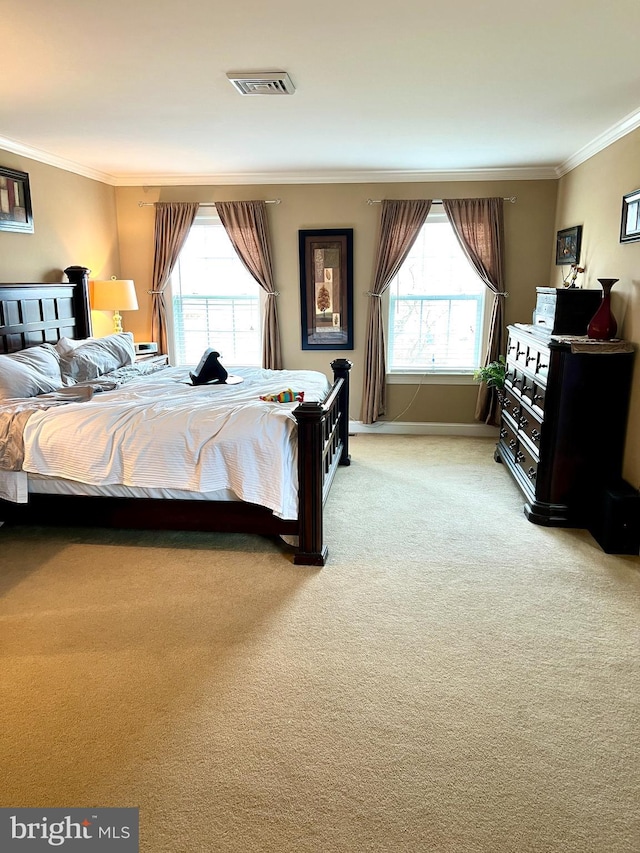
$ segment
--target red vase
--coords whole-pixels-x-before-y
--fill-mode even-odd
[[[588,325],[587,332],[587,337],[592,339],[601,340],[609,340],[615,337],[617,330],[617,322],[611,310],[611,289],[618,279],[598,279],[603,289],[603,296],[602,301],[598,309]]]

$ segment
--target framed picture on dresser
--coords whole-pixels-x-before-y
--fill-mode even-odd
[[[0,230],[16,232],[30,233],[34,232],[29,181],[28,173],[0,166]]]

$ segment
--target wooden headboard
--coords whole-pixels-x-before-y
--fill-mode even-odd
[[[46,342],[54,343],[62,337],[85,338],[91,336],[91,318],[88,294],[88,268],[76,266],[64,270],[70,283],[14,283],[0,284],[0,353],[9,353]]]

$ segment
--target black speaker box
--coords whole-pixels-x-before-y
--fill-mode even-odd
[[[592,535],[606,553],[636,555],[640,554],[640,493],[625,481],[621,481],[604,489],[601,499],[596,508],[589,529]]]

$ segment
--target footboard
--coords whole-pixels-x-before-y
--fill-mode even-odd
[[[334,383],[330,393],[323,402],[302,403],[293,411],[298,423],[298,501],[299,547],[294,559],[296,564],[321,566],[325,564],[328,550],[324,540],[323,509],[337,466],[350,464],[348,423],[349,419],[349,373],[353,363],[345,359],[336,359],[331,364],[334,375]]]

